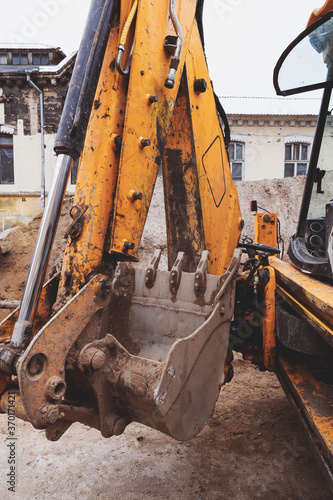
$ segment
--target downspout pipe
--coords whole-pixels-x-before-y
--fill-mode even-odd
[[[43,92],[31,79],[31,74],[27,72],[27,80],[30,85],[39,93],[40,99],[40,116],[41,138],[41,210],[44,210],[45,206],[45,155],[44,132],[44,99]]]

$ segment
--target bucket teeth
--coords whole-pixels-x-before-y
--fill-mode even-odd
[[[190,273],[194,278],[193,289],[196,297],[198,298],[203,297],[207,289],[208,264],[209,258],[209,250],[203,250],[200,261],[196,269],[195,273]],[[186,263],[186,256],[184,252],[178,252],[177,257],[169,274],[169,289],[172,295],[175,296],[180,288],[182,273]],[[162,251],[161,249],[156,249],[154,253],[153,257],[145,271],[144,283],[146,288],[150,289],[154,287],[157,279],[157,273]]]
[[[156,249],[154,253],[154,255],[148,267],[147,268],[145,276],[145,284],[147,288],[152,288],[154,285],[156,278],[156,272],[159,264],[162,251],[161,249]]]
[[[202,252],[202,255],[200,261],[198,265],[195,273],[194,286],[194,290],[196,297],[198,297],[204,294],[206,290],[207,286],[208,261],[209,256],[209,252],[206,250]]]
[[[177,258],[172,268],[170,273],[170,277],[169,281],[170,291],[172,295],[176,295],[178,289],[180,284],[181,277],[182,271],[185,261],[185,253],[183,252],[179,252],[177,256]]]

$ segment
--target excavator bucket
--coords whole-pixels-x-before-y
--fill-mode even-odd
[[[113,281],[106,286],[102,276],[96,276],[39,331],[20,360],[17,371],[21,396],[27,419],[37,428],[46,428],[48,439],[57,440],[74,421],[79,421],[100,429],[104,437],[120,434],[131,421],[137,421],[168,434],[179,440],[190,439],[200,431],[213,411],[224,377],[224,368],[228,349],[230,324],[233,314],[236,277],[242,251],[236,250],[227,272],[222,277],[207,274],[208,252],[204,252],[196,271],[192,273],[182,272],[184,253],[179,253],[171,272],[158,269],[159,253],[155,255],[147,269],[136,268],[125,262],[118,264]],[[66,316],[66,333],[61,327]],[[78,309],[80,313],[80,329],[77,320]]]

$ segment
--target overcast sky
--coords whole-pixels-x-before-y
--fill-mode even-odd
[[[206,0],[204,14],[206,49],[210,73],[218,96],[240,96],[275,97],[272,80],[274,66],[284,49],[305,28],[312,9],[323,6],[325,0],[280,0],[276,2],[265,0]],[[0,20],[0,42],[40,42],[60,46],[67,55],[78,48],[88,9],[91,0],[14,0],[3,2]],[[283,112],[285,103],[274,100],[270,103],[274,112]],[[234,100],[227,100],[228,105],[235,106]],[[236,112],[233,108],[230,112]]]

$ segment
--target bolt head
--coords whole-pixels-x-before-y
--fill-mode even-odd
[[[113,435],[121,435],[124,431],[126,427],[126,422],[124,418],[120,417],[116,419],[116,420],[113,427]]]
[[[49,425],[54,425],[58,420],[60,415],[60,411],[58,407],[55,407],[49,411],[46,416],[46,423]]]
[[[142,139],[141,142],[141,147],[144,148],[150,146],[151,142],[150,139]]]
[[[97,350],[94,354],[91,359],[91,368],[94,370],[98,370],[102,368],[105,363],[106,359],[106,356],[104,352],[100,350]]]
[[[194,83],[194,91],[197,93],[202,93],[206,92],[207,88],[207,83],[205,79],[201,78],[197,79],[196,79]]]

